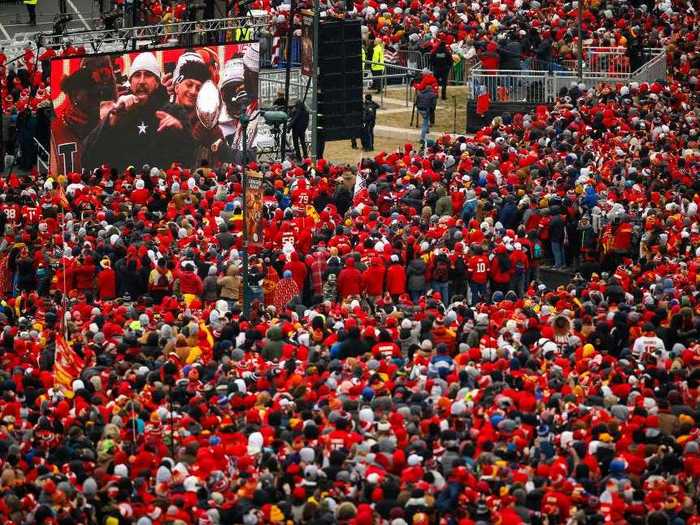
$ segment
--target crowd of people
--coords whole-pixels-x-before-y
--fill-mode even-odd
[[[586,34],[623,36],[627,30],[668,51],[669,77],[655,82],[566,88],[553,106],[498,118],[472,137],[448,136],[372,156],[354,167],[319,161],[251,162],[244,169],[263,176],[261,235],[244,250],[243,169],[237,164],[101,166],[64,175],[43,174],[26,158],[28,170],[7,169],[0,183],[0,480],[0,517],[4,523],[135,525],[256,523],[371,524],[699,524],[700,436],[697,425],[700,370],[700,215],[697,20],[694,9],[676,2],[586,5]],[[413,40],[470,39],[552,37],[560,54],[570,35],[573,5],[530,1],[449,8],[440,3],[355,6],[376,36]],[[48,96],[33,55],[28,54],[2,78],[3,127],[13,118],[34,122],[17,135],[32,140]],[[547,285],[540,272],[544,265],[573,270],[567,285]],[[521,35],[517,25],[528,19],[537,33]]]

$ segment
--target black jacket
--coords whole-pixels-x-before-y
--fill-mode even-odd
[[[506,70],[520,70],[521,66],[520,62],[522,51],[522,45],[516,40],[511,40],[499,49],[500,59],[500,68]]]
[[[443,42],[435,51],[432,56],[432,62],[433,70],[438,74],[446,74],[451,68],[453,63],[452,58],[451,52]]]
[[[294,134],[303,135],[308,127],[309,121],[309,113],[302,101],[298,101],[295,105],[290,120],[290,127]]]
[[[564,237],[565,225],[564,221],[560,215],[556,214],[552,219],[550,223],[549,229],[550,233],[550,240],[553,242],[558,242],[560,243],[564,241]]]
[[[139,169],[145,164],[162,168],[166,168],[176,161],[188,165],[193,158],[195,142],[192,137],[188,119],[181,109],[169,103],[165,89],[161,86],[149,99],[146,104],[134,108],[120,116],[115,126],[109,126],[107,117],[86,137],[81,148],[83,168],[93,169],[105,163],[120,171],[131,165]],[[157,133],[160,121],[156,115],[156,111],[163,111],[178,119],[183,124],[183,129],[166,129]]]
[[[375,126],[376,120],[376,112],[379,107],[378,104],[371,100],[369,101],[365,101],[363,105],[363,125],[371,127]]]

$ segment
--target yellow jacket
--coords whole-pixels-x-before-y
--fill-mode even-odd
[[[383,72],[385,68],[384,63],[384,51],[383,47],[381,43],[376,43],[373,49],[372,61],[371,70],[374,71]]]

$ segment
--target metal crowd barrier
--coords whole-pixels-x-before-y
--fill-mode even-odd
[[[258,98],[260,107],[270,107],[277,97],[277,91],[285,89],[285,70],[277,69],[262,69],[259,74],[259,85]],[[303,99],[306,92],[307,77],[303,76],[299,68],[292,68],[290,71],[290,92],[289,90],[290,103],[298,99]]]
[[[372,65],[377,63],[367,60],[365,62],[364,71],[372,73],[371,77],[367,75],[367,83],[371,82],[371,86],[367,89],[381,87],[380,106],[384,105],[384,94],[387,87],[401,87],[405,88],[405,104],[407,108],[412,100],[410,94],[410,88],[413,81],[422,70],[415,68],[411,68],[392,63],[383,63],[384,69],[383,74],[374,74],[372,71]]]
[[[634,80],[641,83],[643,82],[652,83],[658,80],[666,80],[668,75],[667,68],[667,64],[665,50],[661,49],[660,52],[638,69],[634,74]]]
[[[613,75],[630,74],[630,62],[627,56],[627,50],[623,47],[592,47],[584,47],[583,52],[584,61],[589,72],[596,73],[603,73]]]
[[[529,71],[509,70],[489,71],[472,69],[471,76],[471,85],[469,91],[474,98],[487,93],[493,102],[543,102],[549,98],[548,80],[553,76],[546,71]]]
[[[399,50],[397,53],[397,64],[404,66],[408,68],[420,70],[426,67],[425,56],[421,51],[413,50]]]
[[[557,71],[528,69],[520,70],[505,70],[489,71],[482,69],[480,64],[475,65],[471,70],[469,84],[469,98],[475,98],[487,92],[493,102],[553,103],[562,88],[569,88],[573,84],[583,83],[587,88],[595,88],[603,84],[613,85],[620,82],[653,82],[659,79],[665,79],[667,75],[666,55],[664,49],[646,49],[645,54],[653,57],[634,72],[616,71],[591,71],[585,68],[581,79],[576,70],[561,70]]]

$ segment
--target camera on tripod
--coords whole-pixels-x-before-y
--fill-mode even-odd
[[[117,20],[123,16],[123,14],[115,9],[111,11],[106,13],[102,17],[103,24],[105,30],[112,30],[116,29],[116,24]]]
[[[188,8],[188,12],[187,16],[189,21],[195,21],[197,18],[198,11],[202,10],[203,11],[206,7],[204,3],[200,2],[194,2],[189,4]]]
[[[407,73],[408,79],[410,83],[417,83],[421,81],[423,77],[424,74],[422,70],[413,70]]]
[[[58,14],[54,16],[53,25],[53,34],[63,34],[65,31],[67,26],[73,19],[72,15],[64,14]]]

